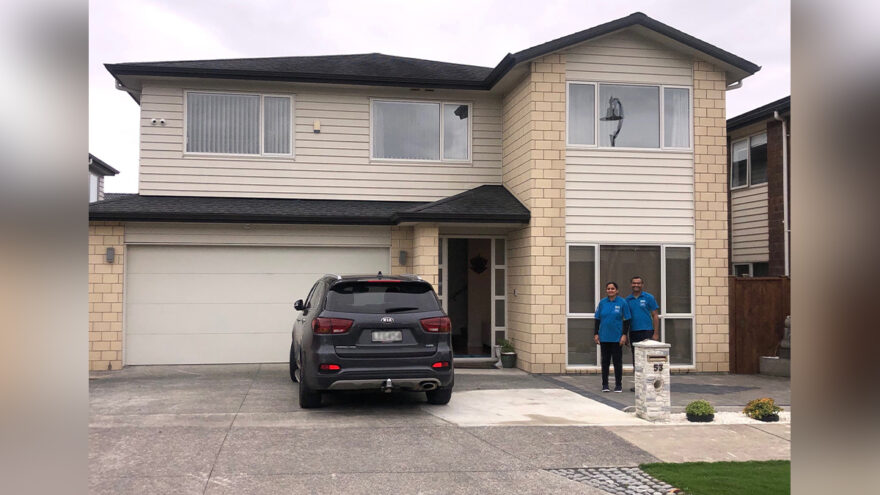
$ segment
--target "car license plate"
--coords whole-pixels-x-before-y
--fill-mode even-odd
[[[372,331],[372,342],[398,342],[402,340],[402,332],[399,330],[385,330],[381,331]]]

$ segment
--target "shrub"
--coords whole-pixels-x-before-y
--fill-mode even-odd
[[[708,401],[704,400],[695,400],[688,404],[685,411],[687,415],[696,416],[709,416],[715,414],[715,409]]]
[[[501,352],[506,353],[511,353],[515,352],[515,348],[514,347],[510,341],[506,339],[500,339],[498,342],[499,345],[501,345]]]
[[[742,412],[751,418],[759,420],[775,415],[783,409],[777,406],[772,398],[761,398],[750,401]]]

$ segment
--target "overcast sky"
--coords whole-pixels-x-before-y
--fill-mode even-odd
[[[740,0],[734,3],[699,0],[634,1],[566,0],[521,1],[517,0],[372,1],[190,0],[91,0],[89,34],[89,151],[121,171],[118,176],[106,179],[107,192],[137,192],[139,106],[126,94],[115,89],[113,80],[103,63],[173,60],[343,54],[379,52],[386,54],[492,67],[507,55],[638,11],[762,66],[761,71],[745,80],[742,88],[727,93],[728,118],[790,94],[790,9],[787,0]]]

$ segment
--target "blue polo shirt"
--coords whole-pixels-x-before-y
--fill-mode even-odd
[[[643,291],[638,298],[631,294],[625,298],[632,315],[631,330],[636,331],[654,330],[653,321],[651,313],[659,308],[653,295]]]
[[[599,302],[595,312],[595,317],[600,320],[599,331],[600,342],[618,342],[622,336],[623,328],[623,321],[631,318],[630,309],[624,298],[618,296],[612,302],[606,297]]]

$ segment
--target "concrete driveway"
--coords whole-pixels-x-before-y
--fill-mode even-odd
[[[553,473],[548,469],[607,466],[634,466],[678,455],[669,446],[669,435],[658,434],[646,423],[550,379],[512,370],[456,370],[456,391],[449,406],[428,406],[422,394],[348,394],[326,397],[324,409],[302,411],[297,404],[297,385],[290,381],[286,365],[134,366],[118,372],[94,373],[90,382],[90,486],[93,493],[420,493],[605,493]],[[726,426],[723,448],[749,458],[755,444],[770,458],[787,458],[790,441],[783,430]],[[694,437],[690,456],[694,457],[707,431],[680,427],[679,437]],[[737,451],[736,438],[746,443]]]

